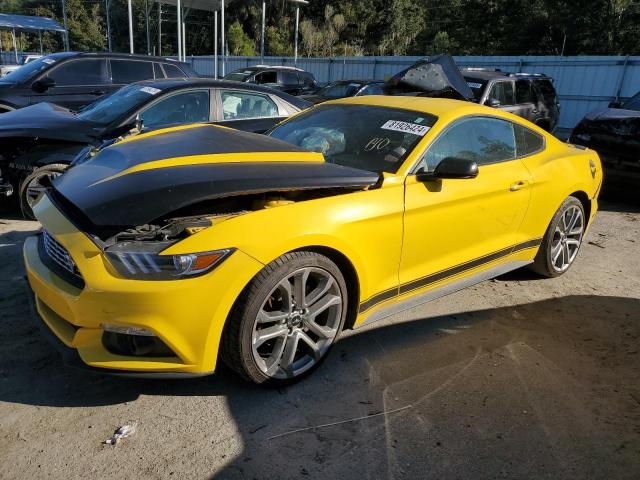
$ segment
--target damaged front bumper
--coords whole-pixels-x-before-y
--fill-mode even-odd
[[[165,281],[145,281],[120,278],[110,268],[101,251],[86,235],[75,228],[45,196],[36,206],[36,215],[42,222],[44,227],[69,254],[75,263],[85,283],[80,289],[56,274],[43,259],[38,236],[28,238],[24,246],[24,259],[29,283],[33,293],[34,309],[43,327],[53,336],[67,363],[100,372],[142,376],[190,376],[211,374],[215,368],[219,341],[224,323],[235,300],[251,277],[264,265],[237,250],[213,272],[196,278]],[[122,331],[131,330],[155,337],[168,348],[169,354],[126,354],[114,350],[113,343],[105,338],[115,329]]]

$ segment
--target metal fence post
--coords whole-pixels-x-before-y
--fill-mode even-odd
[[[378,58],[374,58],[373,61],[373,73],[371,78],[373,79],[377,79],[376,75],[377,59]]]
[[[615,97],[615,102],[619,102],[619,98],[620,98],[624,80],[627,68],[629,61],[629,55],[627,55],[623,63],[621,72],[620,74]]]
[[[332,80],[331,75],[331,71],[332,59],[330,58],[328,58],[328,82],[331,82]]]

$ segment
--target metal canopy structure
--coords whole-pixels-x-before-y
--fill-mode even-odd
[[[40,39],[40,49],[42,53],[42,46],[41,31],[55,31],[63,33],[63,39],[66,45],[66,37],[67,33],[66,29],[53,19],[46,17],[18,15],[16,14],[0,14],[0,29],[11,29],[14,53],[16,62],[18,62],[18,57],[16,39],[16,31],[25,31],[32,32],[37,31]]]

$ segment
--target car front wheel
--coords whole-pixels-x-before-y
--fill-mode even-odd
[[[584,208],[581,202],[576,197],[569,197],[562,204],[554,216],[546,232],[531,269],[543,276],[550,277],[556,277],[565,273],[573,263],[581,246],[586,227],[586,222]]]
[[[64,173],[69,166],[65,164],[51,164],[37,168],[23,180],[20,186],[20,195],[19,200],[22,213],[25,218],[31,219],[35,219],[32,208],[35,203],[47,187],[48,182]]]
[[[318,367],[326,357],[344,324],[347,308],[347,291],[344,278],[337,266],[328,258],[315,252],[299,251],[283,255],[265,267],[244,290],[231,313],[224,330],[221,345],[221,359],[231,368],[247,379],[257,383],[287,383],[298,380]]]

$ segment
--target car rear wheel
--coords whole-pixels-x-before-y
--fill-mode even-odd
[[[25,218],[31,219],[35,219],[32,209],[32,207],[47,187],[46,182],[61,175],[69,166],[65,164],[51,164],[37,168],[29,175],[24,179],[20,186],[20,206],[22,213]]]
[[[347,308],[347,291],[344,278],[337,266],[328,258],[315,252],[299,251],[283,255],[265,267],[242,292],[227,321],[221,343],[221,357],[225,364],[250,381],[257,383],[289,383],[300,379],[315,370],[326,357],[344,324]]]
[[[584,208],[581,202],[575,197],[569,197],[562,204],[554,216],[544,236],[543,241],[531,267],[534,271],[546,277],[556,277],[565,273],[573,263],[581,246],[586,226]]]

